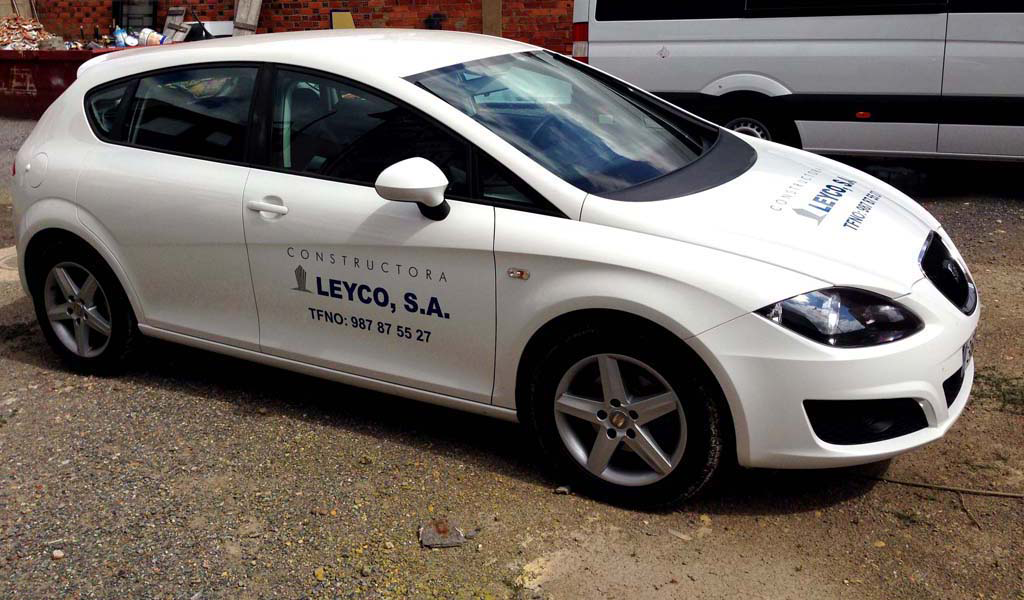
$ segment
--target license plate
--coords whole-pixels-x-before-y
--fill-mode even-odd
[[[974,334],[964,345],[962,350],[963,356],[963,365],[966,367],[970,362],[973,358],[974,353],[975,339]]]

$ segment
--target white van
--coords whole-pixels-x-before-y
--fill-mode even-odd
[[[742,132],[827,154],[867,154],[1024,160],[1024,1],[1015,0],[720,0],[716,2],[645,2],[617,0],[574,0],[574,56],[650,90],[695,113]]]

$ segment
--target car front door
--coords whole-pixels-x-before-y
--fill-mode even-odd
[[[90,93],[85,106],[94,132],[103,140],[87,158],[78,185],[83,223],[91,227],[104,227],[119,247],[118,257],[143,305],[140,321],[157,328],[250,349],[258,349],[258,325],[242,226],[242,193],[249,168],[244,164],[250,110],[259,67],[234,64],[225,66],[201,65],[159,72]]]
[[[494,207],[457,199],[469,196],[470,147],[434,123],[396,101],[324,74],[277,68],[266,109],[270,119],[265,168],[253,168],[244,190],[244,225],[260,322],[260,346],[265,353],[379,380],[476,401],[491,402],[495,334]],[[433,161],[449,178],[450,215],[438,222],[422,215],[416,204],[385,201],[372,186],[381,171],[395,162],[417,156]]]

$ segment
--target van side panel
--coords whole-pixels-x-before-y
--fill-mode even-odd
[[[943,93],[943,123],[940,127],[939,152],[1024,157],[1024,4],[1015,12],[950,13]],[[979,10],[979,8],[965,7],[965,10]]]
[[[661,21],[590,21],[590,63],[669,98],[685,107],[713,106],[717,103],[709,93],[722,81],[737,81],[737,75],[757,75],[749,81],[773,81],[793,94],[779,97],[770,106],[798,123],[806,149],[833,150],[854,149],[877,129],[856,116],[861,111],[871,112],[874,123],[901,123],[905,151],[934,154],[938,132],[937,106],[941,96],[943,60],[947,14],[939,12],[931,14],[862,15],[834,16],[721,18]],[[896,99],[906,109],[890,113],[873,109],[872,97],[884,108]],[[801,121],[829,122],[829,127],[803,127]],[[707,112],[708,118],[721,121],[726,116]],[[722,84],[722,93],[740,91]],[[768,96],[767,89],[747,90]],[[862,108],[859,98],[867,99]],[[685,100],[691,94],[694,103]]]

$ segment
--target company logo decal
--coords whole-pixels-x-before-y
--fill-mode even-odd
[[[296,286],[293,290],[307,293],[311,293],[306,286],[307,271],[300,265],[298,265],[294,272],[296,282]]]
[[[792,209],[797,215],[815,220],[819,225],[836,205],[857,183],[853,180],[835,176],[832,181],[818,192],[805,206]]]

